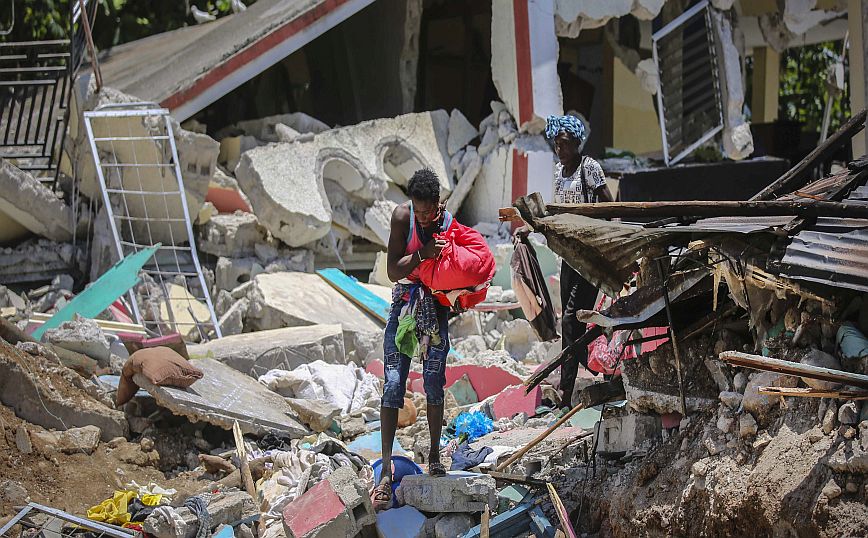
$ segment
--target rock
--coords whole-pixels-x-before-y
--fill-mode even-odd
[[[15,436],[15,443],[18,450],[24,454],[29,454],[33,452],[33,448],[29,433],[26,427],[22,424],[16,429]]]
[[[256,255],[255,244],[267,242],[267,230],[260,224],[255,214],[240,211],[236,211],[232,214],[219,214],[214,216],[205,224],[201,227],[200,236],[197,246],[203,252],[217,256],[232,257],[238,258]]]
[[[201,358],[212,358],[246,374],[258,376],[272,369],[282,369],[291,370],[303,364],[317,360],[322,360],[331,364],[344,364],[346,360],[343,333],[339,325],[311,325],[313,326],[291,327],[234,335],[187,347],[189,356],[194,359]]]
[[[756,435],[758,428],[757,422],[750,413],[743,413],[739,418],[739,437],[746,438]]]
[[[144,437],[140,440],[139,445],[142,451],[147,453],[153,451],[155,448],[155,444],[152,438]]]
[[[699,477],[703,478],[707,475],[708,471],[708,466],[705,462],[697,461],[692,465],[691,470],[692,474]]]
[[[243,330],[244,317],[249,306],[249,300],[244,298],[234,303],[218,320],[221,331],[223,337],[241,334]]]
[[[801,362],[801,364],[812,366],[838,370],[842,369],[841,363],[835,356],[816,349],[812,349]],[[810,378],[802,377],[802,381],[810,387],[819,390],[835,390],[841,387],[840,383],[819,380]]]
[[[417,419],[417,409],[411,398],[405,398],[403,407],[399,409],[397,428],[402,428],[407,427],[415,423]]]
[[[734,390],[739,393],[743,393],[747,385],[748,379],[747,375],[743,372],[739,372],[733,377],[733,382]]]
[[[464,357],[473,357],[478,354],[488,350],[488,347],[484,337],[480,335],[472,335],[462,339],[457,343],[455,344],[454,349]]]
[[[724,433],[729,433],[732,429],[734,425],[735,421],[734,417],[730,415],[725,413],[721,413],[718,418],[716,425],[719,430]]]
[[[850,401],[845,403],[839,407],[837,416],[840,423],[847,425],[855,425],[859,423],[859,409],[855,401]]]
[[[846,482],[845,490],[849,493],[857,493],[859,489],[859,484],[854,481],[850,480]]]
[[[251,301],[248,313],[248,322],[254,330],[264,330],[288,327],[340,323],[346,336],[352,338],[353,333],[364,332],[382,331],[380,323],[364,313],[316,274],[281,272],[272,274],[260,274],[254,280],[254,284],[249,296]]]
[[[833,403],[828,408],[822,421],[822,429],[825,435],[829,435],[835,427],[836,421],[837,411]]]
[[[285,400],[298,415],[301,421],[307,425],[315,432],[323,432],[329,429],[337,416],[341,415],[341,409],[324,400],[286,398]]]
[[[705,447],[711,456],[717,455],[724,451],[726,447],[725,444],[713,438],[708,438],[703,443]]]
[[[7,504],[13,506],[19,506],[27,504],[30,500],[28,492],[21,483],[10,480],[5,480],[0,483],[0,504]]]
[[[719,393],[719,397],[720,401],[726,405],[730,409],[734,411],[738,409],[741,404],[743,397],[743,395],[737,392],[724,391]]]
[[[32,432],[32,438],[35,446],[42,453],[49,453],[55,450],[58,450],[66,454],[83,453],[87,455],[92,454],[99,444],[101,433],[100,429],[95,426],[85,426],[78,428],[72,428],[68,430],[59,432]]]
[[[109,341],[95,320],[86,318],[79,318],[75,320],[64,322],[58,328],[46,330],[42,340],[65,349],[84,354],[96,360],[102,365],[107,365],[111,354]]]
[[[768,425],[772,413],[778,408],[780,397],[759,394],[758,389],[761,386],[796,387],[798,383],[798,378],[772,372],[760,372],[753,375],[745,389],[742,405],[743,410],[752,414],[759,424],[764,426]]]
[[[752,446],[754,450],[760,451],[766,447],[771,442],[772,438],[768,433],[764,431],[763,433],[759,435],[755,441],[753,442]]]
[[[827,483],[822,489],[821,494],[830,500],[834,499],[838,497],[842,494],[842,490],[832,478]]]
[[[504,348],[511,356],[517,360],[523,360],[533,344],[540,340],[530,323],[526,319],[518,318],[513,320],[505,322],[500,329],[504,338]]]
[[[455,513],[451,514],[446,514],[438,518],[435,524],[435,534],[436,538],[458,538],[462,537],[472,528],[476,526],[476,522],[475,518],[468,514],[460,513]]]
[[[458,109],[453,109],[449,117],[448,126],[447,151],[450,156],[454,155],[472,141],[479,134],[477,130]]]
[[[444,477],[433,477],[429,475],[413,475],[404,477],[397,491],[397,498],[400,503],[412,506],[424,512],[444,513],[463,512],[473,513],[482,511],[485,505],[494,506],[495,500],[496,486],[494,478],[489,476],[470,473],[451,473]]]

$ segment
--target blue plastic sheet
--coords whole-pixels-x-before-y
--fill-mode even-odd
[[[460,438],[462,434],[466,434],[468,440],[472,441],[489,433],[495,428],[492,419],[480,412],[475,411],[473,412],[462,412],[455,420],[455,435]]]

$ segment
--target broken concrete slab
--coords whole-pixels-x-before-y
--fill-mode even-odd
[[[192,359],[205,358],[217,360],[228,366],[251,376],[259,376],[270,370],[292,370],[304,364],[319,360],[332,364],[346,364],[343,332],[340,325],[323,324],[268,330],[222,337],[202,344],[187,346],[187,351]]]
[[[210,531],[221,525],[234,523],[257,513],[256,503],[246,492],[229,490],[214,494],[208,498],[207,510],[210,517]],[[151,514],[144,520],[143,527],[146,532],[158,538],[194,538],[197,534],[199,523],[199,517],[187,507],[183,507],[171,508],[181,520],[181,524],[166,519],[164,511]],[[210,536],[211,532],[206,532]]]
[[[248,313],[248,323],[256,330],[264,330],[276,328],[339,323],[347,336],[360,332],[382,331],[382,325],[372,317],[363,312],[316,274],[289,272],[281,272],[270,274],[261,274],[256,277],[249,296],[251,301]]]
[[[453,109],[450,114],[448,125],[448,129],[447,148],[449,156],[455,155],[458,151],[468,145],[479,134],[477,130],[458,109]]]
[[[229,430],[237,419],[243,433],[261,435],[272,432],[296,438],[306,435],[310,432],[295,419],[295,413],[282,397],[258,383],[252,378],[216,360],[204,358],[190,361],[203,372],[204,376],[187,389],[165,386],[156,386],[141,374],[136,374],[133,379],[137,385],[152,395],[158,404],[194,422],[203,421]]]
[[[241,334],[243,331],[243,325],[247,310],[249,306],[249,300],[244,297],[230,306],[223,315],[219,318],[218,323],[221,329],[221,336],[229,336]]]
[[[42,340],[58,347],[86,355],[96,360],[103,365],[107,365],[111,355],[110,343],[100,327],[95,320],[87,318],[77,318],[79,319],[62,323],[58,328],[47,330],[43,336]]]
[[[309,399],[286,398],[286,401],[292,408],[303,422],[315,432],[323,432],[329,429],[332,425],[335,418],[341,414],[341,408],[331,404],[327,400]]]
[[[495,397],[492,407],[495,419],[505,418],[510,419],[519,413],[523,413],[527,416],[532,416],[536,414],[536,409],[541,405],[542,399],[542,389],[539,387],[535,387],[526,395],[524,386],[513,386],[505,389]]]
[[[448,194],[452,188],[447,142],[449,116],[444,110],[439,110],[363,122],[357,125],[327,131],[289,143],[280,143],[253,149],[243,154],[236,170],[238,182],[251,201],[255,212],[264,226],[275,236],[291,246],[300,246],[320,239],[328,233],[333,220],[357,235],[362,232],[356,228],[365,223],[364,212],[374,200],[383,200],[390,183],[403,187],[415,171],[424,167],[430,167],[440,178],[442,194]]]
[[[778,408],[781,397],[767,395],[758,393],[759,386],[794,387],[798,386],[798,378],[773,372],[756,372],[751,375],[742,400],[742,407],[744,411],[751,413],[759,424],[764,427],[769,424],[773,411]]]
[[[391,231],[391,220],[392,214],[397,206],[396,203],[386,200],[376,200],[365,212],[365,223],[370,230],[377,239],[376,243],[386,246],[388,242]]]
[[[449,473],[444,477],[433,477],[429,475],[415,475],[405,476],[396,492],[399,503],[412,506],[424,512],[442,513],[463,512],[475,513],[483,511],[485,506],[494,507],[496,502],[496,486],[494,477],[481,474],[454,471]]]
[[[48,281],[60,274],[69,274],[77,271],[81,260],[81,251],[69,243],[58,243],[44,239],[26,241],[15,246],[0,249],[0,281],[7,285],[19,283]]]
[[[44,357],[24,355],[21,351],[0,340],[0,402],[13,409],[16,415],[29,422],[51,429],[62,429],[92,425],[100,428],[102,440],[107,441],[127,434],[128,426],[124,413],[106,406],[83,391],[84,381],[74,372]]]
[[[469,146],[465,152],[461,162],[462,171],[457,184],[454,190],[447,200],[447,210],[454,214],[459,210],[463,202],[472,189],[477,177],[482,169],[483,162],[481,157],[474,146]]]
[[[266,228],[276,237],[293,247],[298,247],[323,237],[331,226],[332,214],[323,185],[317,176],[310,173],[290,173],[288,169],[296,158],[288,148],[277,145],[255,148],[243,154],[236,170],[236,178],[243,191],[249,198],[255,213]]]
[[[173,320],[174,325],[173,329],[187,339],[199,338],[199,324],[211,324],[211,312],[207,305],[201,301],[184,286],[168,282],[165,286],[168,295],[157,294],[160,312],[160,319],[164,321]],[[172,315],[168,314],[171,306]]]
[[[267,142],[276,142],[280,141],[277,131],[278,125],[284,125],[299,133],[320,133],[332,129],[327,124],[303,112],[294,112],[292,113],[274,115],[256,119],[238,122],[235,126],[246,134]]]
[[[352,537],[360,535],[367,526],[376,525],[377,519],[366,487],[363,481],[357,477],[351,467],[341,467],[283,508],[283,526],[287,538],[323,538]]]
[[[0,192],[0,215],[5,215],[31,232],[55,241],[65,242],[72,239],[74,226],[72,209],[68,206],[47,187],[29,173],[22,170],[5,159],[0,159],[0,183],[4,184]],[[7,237],[9,230],[4,230],[0,236],[2,242],[21,238],[13,236]]]
[[[262,227],[254,214],[237,211],[231,214],[220,214],[212,216],[210,220],[202,226],[198,246],[200,251],[217,256],[238,257],[255,256],[255,244],[267,242],[267,230]]]

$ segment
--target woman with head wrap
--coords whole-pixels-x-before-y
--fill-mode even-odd
[[[613,199],[606,185],[602,168],[595,159],[582,155],[582,149],[587,137],[587,130],[580,119],[572,115],[558,116],[550,115],[547,119],[545,134],[547,138],[553,141],[558,160],[555,167],[554,182],[554,202],[575,204],[584,203],[609,202]],[[592,309],[595,305],[598,290],[574,270],[566,261],[562,261],[560,278],[562,313],[561,328],[562,348],[565,349],[582,336],[586,330],[585,325],[577,320],[576,311],[584,309]],[[579,364],[587,367],[588,353],[587,346],[579,346],[570,352],[562,364],[560,387],[563,405],[570,406]]]

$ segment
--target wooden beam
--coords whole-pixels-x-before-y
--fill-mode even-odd
[[[793,388],[787,387],[761,386],[757,388],[760,394],[781,396],[796,397],[827,398],[857,400],[868,400],[868,391],[831,390],[830,391],[799,387]]]
[[[499,472],[506,468],[513,463],[518,460],[535,446],[544,440],[559,427],[566,422],[575,414],[584,407],[580,404],[574,407],[551,426],[511,456],[494,470]]]
[[[546,210],[551,214],[571,214],[600,219],[615,218],[699,217],[718,217],[741,216],[751,217],[768,216],[806,216],[856,218],[868,218],[868,206],[851,202],[838,202],[807,200],[758,200],[756,201],[670,201],[648,202],[607,202],[588,204],[546,204]]]
[[[866,118],[866,110],[862,109],[859,113],[852,116],[850,120],[824,142],[819,145],[797,164],[768,186],[752,197],[751,201],[767,200],[777,195],[799,189],[810,179],[810,172],[820,163],[831,157],[833,153],[852,139],[854,135],[863,130]]]
[[[719,354],[720,359],[730,364],[765,371],[771,371],[795,376],[840,383],[861,388],[868,389],[868,375],[859,374],[838,370],[813,366],[733,351],[726,351]]]

